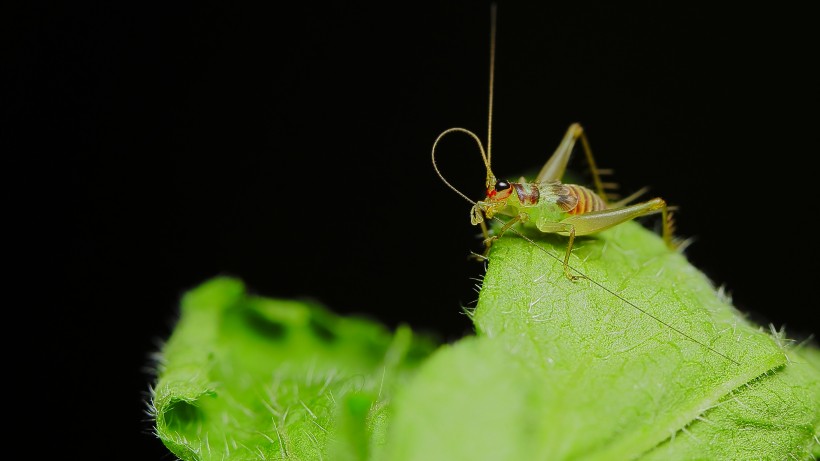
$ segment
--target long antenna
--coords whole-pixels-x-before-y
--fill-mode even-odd
[[[461,132],[466,134],[473,138],[477,143],[487,171],[486,186],[488,188],[492,187],[496,182],[496,178],[491,169],[491,147],[492,125],[493,98],[495,55],[497,5],[494,2],[491,6],[490,60],[489,101],[488,116],[487,149],[485,151],[481,142],[477,135],[466,129],[457,127],[446,130],[439,135],[434,142],[431,155],[433,166],[437,174],[446,185],[467,201],[475,205],[477,203],[472,200],[447,181],[441,173],[436,163],[435,154],[437,145],[441,138],[447,134],[454,132]]]
[[[437,146],[440,140],[446,135],[453,132],[461,132],[467,134],[475,140],[479,148],[480,153],[487,169],[488,173],[488,178],[491,177],[489,161],[486,155],[483,147],[481,141],[476,134],[466,129],[458,127],[454,127],[446,130],[439,135],[434,142],[431,153],[432,163],[435,171],[442,181],[451,189],[466,200],[474,205],[477,204],[445,179],[437,166],[435,154]]]
[[[495,62],[495,58],[497,11],[497,7],[496,3],[491,3],[491,19],[490,42],[490,65],[489,88],[488,122],[487,139],[487,147],[486,151],[487,155],[487,164],[491,163],[492,122],[493,106],[494,72]]]

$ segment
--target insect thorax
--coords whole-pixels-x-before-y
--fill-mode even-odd
[[[557,222],[568,215],[556,204],[557,196],[552,192],[552,188],[533,183],[511,183],[514,193],[507,201],[508,206],[502,213],[513,216],[523,212],[529,216],[528,221],[534,223],[541,219],[553,222]]]

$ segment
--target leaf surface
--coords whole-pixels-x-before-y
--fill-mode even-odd
[[[591,238],[578,239],[569,264],[590,278],[571,282],[564,276],[558,256],[563,256],[566,239],[529,233],[538,246],[510,233],[494,243],[474,318],[478,337],[438,351],[397,399],[387,458],[391,460],[471,460],[532,459],[573,460],[688,459],[716,459],[713,445],[738,444],[734,453],[747,453],[749,440],[718,438],[744,427],[750,441],[776,437],[778,442],[753,448],[762,459],[778,459],[792,453],[807,453],[817,419],[817,370],[788,365],[786,354],[770,334],[743,318],[705,276],[688,263],[683,255],[668,250],[659,237],[631,221]],[[767,425],[778,412],[790,413],[775,432]],[[711,432],[705,427],[720,420],[723,427]],[[707,442],[693,443],[680,434],[689,434]],[[668,451],[682,453],[674,459]]]
[[[271,459],[307,460],[330,459],[367,459],[383,442],[390,396],[394,388],[432,348],[430,341],[414,337],[408,328],[401,328],[393,335],[380,325],[362,319],[337,317],[315,304],[248,296],[240,281],[221,277],[208,282],[188,293],[183,299],[180,319],[162,353],[162,361],[152,403],[157,435],[174,454],[184,460],[248,460]]]

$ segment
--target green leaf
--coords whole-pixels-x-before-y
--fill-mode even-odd
[[[220,278],[206,283],[186,295],[182,301],[181,317],[168,343],[163,347],[158,380],[152,402],[157,435],[174,454],[184,460],[249,460],[270,459],[315,460],[322,459],[365,460],[380,447],[384,437],[391,394],[433,347],[428,340],[414,337],[408,328],[399,328],[393,336],[381,326],[361,319],[336,317],[315,304],[248,296],[239,280]]]
[[[509,352],[503,342],[492,338],[465,338],[454,345],[442,347],[422,366],[412,384],[400,390],[395,401],[395,413],[389,427],[388,442],[382,457],[374,459],[386,461],[429,460],[524,460],[557,459],[545,455],[541,439],[546,415],[534,409],[542,406],[544,394],[539,391],[541,379],[535,367]]]
[[[210,281],[184,296],[179,323],[164,348],[153,403],[157,434],[172,452],[184,460],[240,460],[263,459],[367,461],[452,460],[645,460],[812,459],[820,450],[820,351],[812,346],[785,347],[786,339],[748,322],[706,277],[642,226],[630,221],[591,238],[578,238],[570,264],[589,278],[571,282],[564,276],[560,262],[566,239],[529,232],[537,245],[511,233],[495,243],[476,309],[470,311],[478,335],[442,347],[431,356],[432,344],[403,327],[392,334],[369,320],[336,317],[315,304],[250,296],[238,280],[223,278]]]
[[[632,221],[590,238],[577,240],[570,264],[590,278],[571,282],[564,276],[558,256],[563,254],[567,239],[533,234],[538,246],[510,233],[496,242],[490,255],[489,266],[473,317],[479,337],[439,350],[421,369],[411,385],[399,391],[384,460],[503,460],[534,459],[567,460],[696,459],[759,459],[807,458],[818,423],[818,370],[802,364],[800,352],[791,352],[792,362],[771,335],[744,319],[718,290],[680,254],[667,250],[661,239]]]
[[[789,361],[787,365],[750,382],[728,394],[716,405],[690,424],[673,439],[667,440],[641,459],[645,461],[666,461],[702,459],[813,459],[812,449],[817,447],[814,437],[818,432],[819,419],[817,406],[820,401],[820,370],[806,360],[810,350],[802,348],[788,352]]]

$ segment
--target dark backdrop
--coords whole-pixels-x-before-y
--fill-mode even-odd
[[[84,433],[88,423],[101,427],[107,443],[78,438],[89,456],[126,452],[138,459],[167,459],[166,450],[151,436],[143,405],[152,376],[144,370],[158,343],[170,333],[182,292],[222,273],[242,278],[253,292],[270,296],[314,298],[338,312],[363,314],[395,327],[401,321],[451,341],[472,330],[459,308],[476,300],[471,277],[481,273],[481,266],[466,260],[470,250],[481,249],[468,220],[469,205],[446,188],[434,174],[429,157],[433,138],[447,127],[462,126],[486,136],[489,6],[480,2],[410,3],[370,8],[341,2],[333,6],[230,6],[215,2],[132,4],[102,2],[33,8],[20,18],[26,30],[15,37],[5,122],[32,122],[20,131],[48,185],[57,184],[49,199],[47,241],[55,243],[60,300],[56,305],[64,381],[79,385],[65,397],[75,415],[89,416],[89,422],[67,424],[66,433]],[[808,11],[786,6],[699,7],[691,4],[572,5],[568,2],[543,7],[500,4],[493,142],[495,172],[512,176],[541,167],[571,122],[585,125],[600,165],[613,168],[624,191],[646,186],[678,207],[678,233],[697,238],[686,254],[717,284],[727,286],[740,310],[802,336],[816,330],[817,233],[815,229],[818,79],[815,69],[818,37]],[[440,163],[447,176],[472,197],[480,197],[485,173],[471,141],[455,136],[443,144]]]

